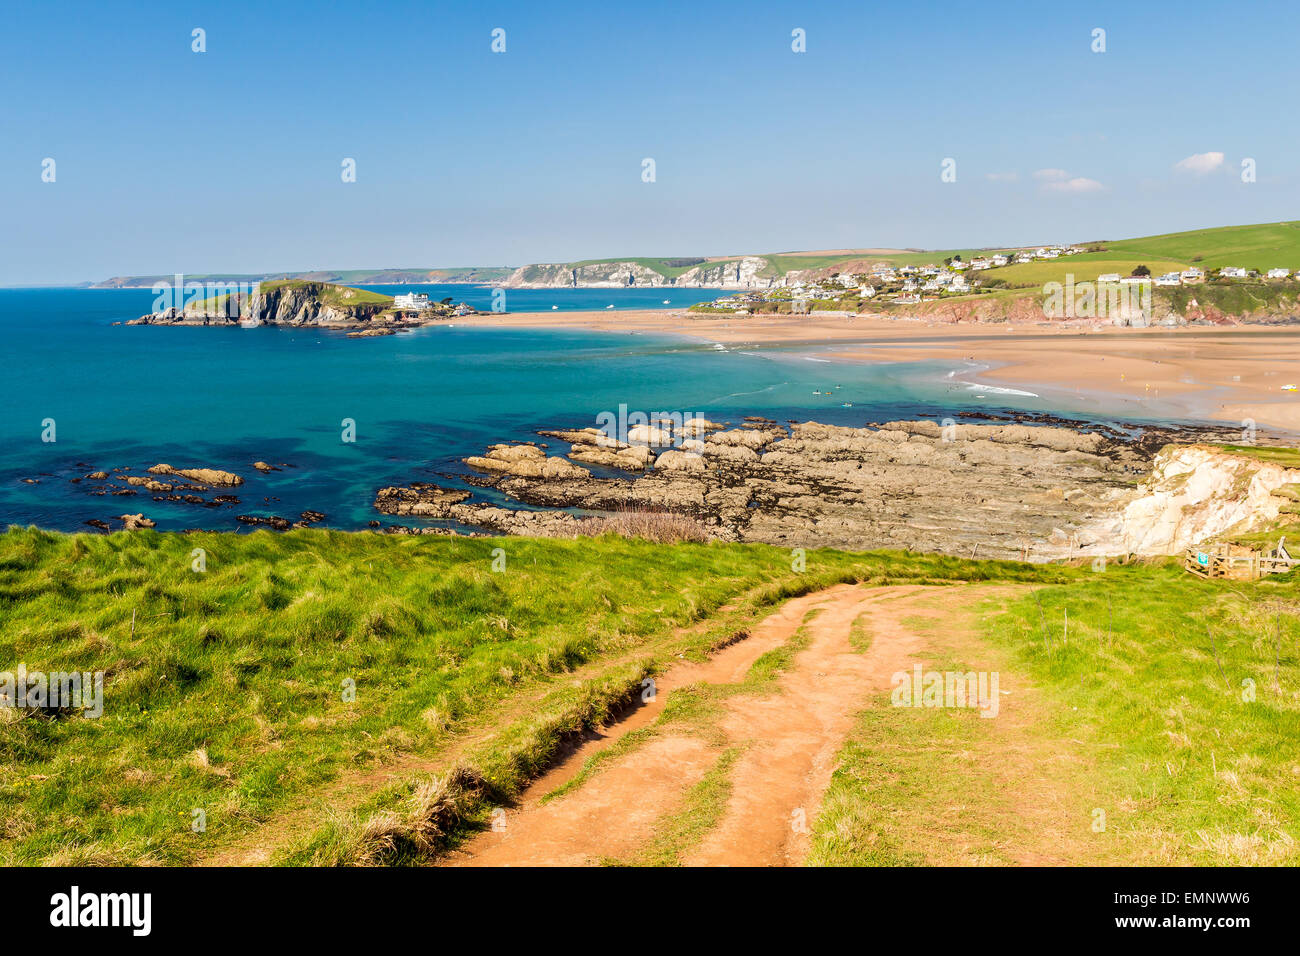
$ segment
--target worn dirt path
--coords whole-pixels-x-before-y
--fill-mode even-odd
[[[304,795],[294,804],[258,826],[195,860],[194,866],[249,866],[270,864],[277,852],[316,829],[328,808],[352,807],[387,784],[415,776],[437,774],[454,765],[461,756],[494,736],[522,711],[544,699],[554,686],[544,683],[517,698],[503,700],[462,732],[447,746],[429,754],[406,754],[373,768],[343,774],[320,789]],[[679,634],[707,626],[721,615],[731,612],[768,586],[765,582],[735,596],[731,603],[720,608],[713,617],[682,628]],[[576,681],[600,672],[619,662],[620,657],[609,658],[601,657],[569,673],[568,679]],[[630,722],[619,725],[629,729],[651,720],[657,713],[643,714],[635,710],[623,716]],[[645,649],[638,647],[621,654],[622,661],[640,657]],[[598,742],[602,735],[593,733],[589,736]],[[576,772],[578,764],[565,765]],[[683,665],[678,673],[689,673]]]
[[[915,612],[914,603],[934,596],[937,588],[914,585],[875,588],[844,585],[792,600],[756,627],[749,638],[722,650],[707,662],[675,667],[660,680],[656,699],[578,750],[526,790],[517,807],[507,811],[503,829],[485,832],[443,862],[447,865],[580,865],[630,857],[656,839],[656,822],[680,810],[688,790],[713,767],[722,748],[699,735],[666,730],[609,764],[571,792],[545,803],[541,798],[577,775],[587,757],[657,718],[675,689],[698,683],[739,683],[759,657],[793,639],[803,624],[807,643],[779,677],[777,691],[726,695],[721,698],[722,715],[717,724],[729,745],[743,748],[730,772],[731,792],[716,824],[680,860],[689,865],[790,865],[804,859],[815,814],[853,720],[871,696],[889,688],[891,675],[912,665],[924,639],[900,623]],[[872,641],[866,654],[855,650],[850,637],[854,622],[863,616]],[[974,601],[988,589],[969,586],[952,587],[954,600]]]

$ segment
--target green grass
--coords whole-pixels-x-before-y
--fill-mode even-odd
[[[1285,468],[1295,468],[1300,469],[1300,449],[1275,446],[1264,446],[1221,444],[1214,444],[1213,447],[1229,453],[1266,463],[1278,465]]]
[[[276,290],[301,291],[315,297],[324,305],[340,308],[346,308],[360,306],[371,306],[390,307],[393,302],[393,297],[382,293],[329,283],[296,279],[261,282],[259,290],[263,295]]]
[[[1061,771],[1058,797],[1070,823],[1064,838],[1076,841],[1092,862],[1211,865],[1300,864],[1300,601],[1293,575],[1254,584],[1207,582],[1187,574],[1172,560],[1156,566],[1117,566],[1027,594],[984,612],[980,634],[988,650],[965,652],[965,659],[936,663],[936,669],[1002,667],[1002,688],[1012,687],[1039,716],[1019,743],[1039,751],[1036,773],[1053,773],[1061,746],[1076,746],[1085,761],[1073,771]],[[865,712],[843,753],[814,835],[813,862],[864,865],[946,862],[1007,862],[1006,847],[1019,827],[1013,806],[989,812],[1016,793],[1015,779],[993,788],[986,756],[998,719],[982,720],[972,711],[891,708],[885,694]],[[1096,808],[1107,815],[1103,833],[1091,830]],[[1070,623],[1068,641],[1063,634],[1067,609]]]
[[[1099,275],[1110,273],[1128,277],[1138,265],[1146,265],[1153,275],[1185,269],[1185,264],[1168,259],[1142,258],[1122,258],[1103,253],[1082,253],[1078,255],[1011,265],[974,274],[991,279],[1003,278],[1013,287],[1028,288],[1040,288],[1048,282],[1065,282],[1067,274],[1073,275],[1075,282],[1095,281]]]
[[[678,866],[686,853],[701,842],[705,835],[719,823],[725,810],[732,791],[730,772],[743,751],[741,747],[730,747],[721,752],[716,761],[703,778],[688,790],[682,808],[656,825],[654,834],[642,853],[633,862],[634,866]]]
[[[1135,257],[1152,256],[1192,263],[1205,270],[1234,266],[1257,269],[1264,272],[1273,267],[1285,267],[1293,270],[1300,269],[1300,220],[1273,223],[1231,226],[1103,242],[1109,253]]]
[[[684,654],[698,656],[760,618],[784,599],[841,581],[1064,580],[1061,569],[910,554],[809,551],[807,572],[791,573],[789,551],[759,545],[659,545],[609,536],[582,541],[430,538],[335,532],[65,535],[15,528],[0,537],[0,669],[106,671],[103,717],[45,719],[0,710],[0,860],[11,863],[186,863],[210,854],[317,794],[326,783],[405,759],[459,753],[499,800],[517,792],[551,759],[565,736],[600,720],[639,688],[640,680]],[[324,822],[287,862],[325,859],[356,820],[403,805],[421,781],[416,777],[381,791],[328,835]],[[459,752],[464,732],[488,723],[497,729],[490,743]],[[506,549],[507,571],[492,573],[493,548]],[[207,811],[206,833],[189,829],[195,808]],[[190,570],[195,548],[206,551],[206,573]],[[344,701],[343,681],[355,681],[356,702]]]

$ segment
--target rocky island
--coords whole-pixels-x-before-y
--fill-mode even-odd
[[[253,327],[264,325],[291,327],[311,327],[344,331],[352,337],[386,335],[439,322],[454,317],[476,314],[466,303],[452,304],[450,300],[434,303],[426,296],[416,295],[394,297],[368,290],[308,280],[278,280],[259,283],[249,291],[220,292],[178,307],[163,308],[126,323],[132,325]]]

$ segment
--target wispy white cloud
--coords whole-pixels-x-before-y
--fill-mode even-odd
[[[1044,181],[1058,181],[1065,180],[1069,178],[1068,172],[1062,169],[1048,168],[1036,170],[1033,174],[1034,178]]]
[[[1194,154],[1179,161],[1174,167],[1175,171],[1188,172],[1197,175],[1204,175],[1222,166],[1224,159],[1224,152],[1205,152],[1207,153]]]
[[[1048,190],[1057,192],[1078,193],[1093,192],[1103,190],[1104,186],[1096,180],[1084,177],[1075,177],[1068,179],[1047,183],[1044,188]]]

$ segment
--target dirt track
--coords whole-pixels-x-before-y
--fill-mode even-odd
[[[922,640],[902,624],[916,602],[933,597],[935,589],[918,586],[871,588],[843,585],[790,601],[754,629],[750,637],[719,652],[706,663],[677,666],[659,681],[657,697],[583,747],[528,788],[516,808],[506,810],[504,828],[485,832],[444,862],[448,865],[585,865],[615,859],[632,861],[656,840],[658,822],[681,810],[690,788],[706,776],[725,747],[741,748],[729,774],[731,785],[725,806],[699,842],[682,853],[680,862],[689,865],[789,865],[799,863],[808,852],[810,831],[833,770],[835,757],[869,696],[889,688],[891,675],[910,666]],[[701,734],[667,727],[624,755],[615,758],[576,789],[546,803],[541,798],[575,777],[589,756],[655,721],[674,691],[691,684],[733,684],[742,681],[757,658],[795,638],[803,624],[806,644],[779,676],[776,690],[721,695],[722,712],[714,727],[726,738],[723,746]],[[861,615],[871,642],[867,653],[856,652],[849,636],[854,623]]]

